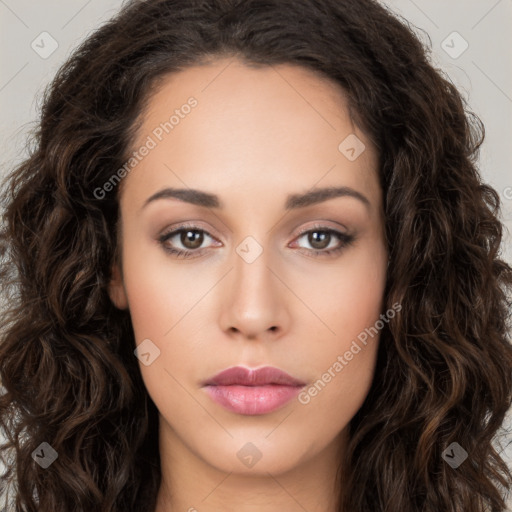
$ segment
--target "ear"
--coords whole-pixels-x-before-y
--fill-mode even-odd
[[[108,286],[108,293],[113,304],[119,309],[128,309],[128,301],[126,292],[120,269],[118,264],[114,264],[112,268],[112,274],[111,280]]]

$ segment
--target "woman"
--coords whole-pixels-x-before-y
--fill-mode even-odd
[[[432,68],[416,35],[373,0],[190,1],[150,0],[130,2],[117,17],[90,36],[58,73],[46,96],[34,151],[5,181],[2,279],[10,307],[3,319],[0,366],[5,393],[0,399],[0,418],[9,442],[3,451],[9,470],[4,479],[14,490],[13,511],[207,511],[228,510],[348,512],[379,511],[502,511],[512,475],[491,444],[512,402],[512,348],[507,334],[512,268],[498,258],[502,230],[497,192],[481,182],[475,163],[484,129],[472,119],[456,89]]]

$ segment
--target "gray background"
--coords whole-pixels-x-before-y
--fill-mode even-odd
[[[443,70],[457,87],[469,104],[469,108],[481,118],[486,127],[486,139],[481,151],[480,166],[483,179],[496,188],[503,202],[503,220],[508,229],[504,258],[512,263],[512,159],[510,148],[512,141],[512,0],[385,0],[385,4],[411,22],[421,39],[428,43],[429,36],[432,43],[432,59],[436,67]],[[41,2],[22,0],[0,0],[0,145],[0,177],[25,156],[24,137],[35,121],[43,89],[69,55],[71,50],[102,22],[114,14],[123,3],[119,0],[48,0]],[[504,452],[509,464],[512,460],[512,444]],[[503,446],[510,442],[510,437],[501,442]],[[510,413],[507,428],[512,423]],[[512,512],[512,499],[509,508]]]

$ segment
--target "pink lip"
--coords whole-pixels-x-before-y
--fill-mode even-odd
[[[233,412],[245,415],[259,415],[269,413],[281,407],[297,395],[305,383],[294,378],[285,372],[276,368],[268,366],[253,370],[238,366],[223,371],[203,383],[206,391],[213,400]]]

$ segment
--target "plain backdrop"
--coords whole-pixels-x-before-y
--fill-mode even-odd
[[[503,202],[503,220],[509,231],[504,254],[505,259],[512,263],[512,164],[511,146],[512,140],[512,0],[385,0],[385,4],[409,21],[421,40],[432,46],[432,60],[435,66],[443,71],[458,88],[471,108],[484,121],[487,137],[481,150],[480,167],[483,178],[497,190]],[[89,33],[114,14],[123,3],[119,0],[46,0],[40,3],[29,0],[0,0],[0,178],[25,156],[25,135],[36,119],[43,89],[70,53]],[[510,437],[502,441],[504,455],[510,464],[512,460],[512,446]],[[510,415],[506,427],[511,428]]]

